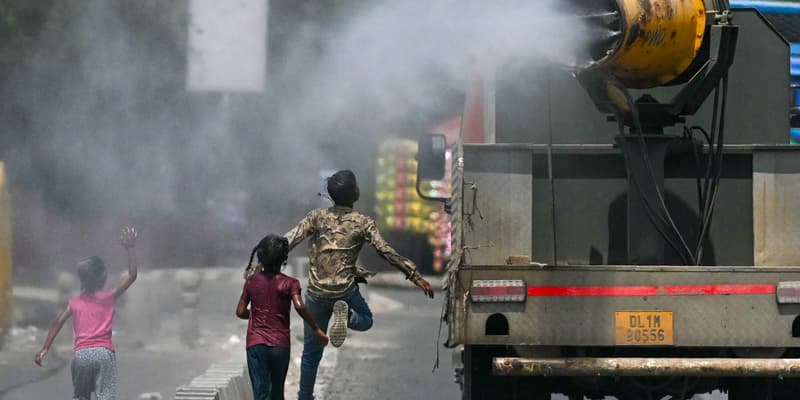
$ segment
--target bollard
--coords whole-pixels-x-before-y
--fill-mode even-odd
[[[241,361],[232,361],[221,364],[214,364],[203,374],[195,378],[187,385],[178,387],[173,400],[253,400],[252,388],[245,363]]]
[[[189,348],[195,348],[199,339],[199,328],[197,307],[199,298],[197,293],[201,283],[201,276],[199,272],[190,270],[179,270],[176,274],[176,278],[180,284],[182,289],[182,299],[183,309],[181,321],[181,342]]]

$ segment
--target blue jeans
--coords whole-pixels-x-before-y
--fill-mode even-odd
[[[348,322],[348,328],[357,331],[368,331],[373,325],[372,313],[368,305],[360,293],[359,289],[356,285],[340,298],[322,298],[306,292],[305,301],[308,309],[317,324],[322,330],[327,331],[329,321],[332,315],[334,303],[339,300],[344,300],[349,305],[350,311]],[[313,392],[318,368],[323,355],[323,348],[317,339],[309,325],[305,323],[304,330],[304,347],[301,362],[301,374],[298,397],[299,400],[314,400]]]
[[[276,347],[264,345],[256,345],[251,347],[247,348],[247,364],[253,390],[255,400],[284,400],[284,385],[290,360],[290,349],[286,347]]]

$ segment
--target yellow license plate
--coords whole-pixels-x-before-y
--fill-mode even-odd
[[[673,312],[669,311],[620,311],[615,313],[615,341],[617,345],[672,345],[674,335],[673,316]]]

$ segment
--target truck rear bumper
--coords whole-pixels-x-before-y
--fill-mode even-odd
[[[733,358],[534,358],[498,357],[493,359],[493,375],[498,376],[626,376],[653,377],[674,376],[731,377],[770,377],[793,378],[800,377],[800,359],[769,359],[765,358],[755,359]]]
[[[776,288],[783,282],[800,282],[800,267],[769,268],[765,267],[678,267],[656,266],[481,266],[463,265],[451,286],[450,305],[451,344],[486,345],[599,347],[630,346],[648,346],[738,348],[800,348],[800,304],[782,304],[778,301]],[[509,281],[521,281],[527,290],[524,302],[479,302],[471,297],[473,284],[477,281]],[[658,328],[653,337],[653,329],[657,324]]]

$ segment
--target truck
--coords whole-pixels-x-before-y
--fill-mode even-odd
[[[463,399],[550,399],[551,393],[562,393],[572,399],[684,399],[717,389],[728,393],[729,399],[794,399],[800,391],[800,214],[796,206],[800,185],[800,148],[789,144],[790,44],[756,8],[732,8],[725,0],[569,0],[561,3],[575,13],[574,23],[611,32],[591,38],[573,63],[566,65],[534,61],[530,66],[491,65],[466,94],[460,140],[449,149],[444,136],[423,134],[418,142],[418,182],[443,178],[445,151],[452,152],[450,195],[428,199],[442,202],[450,216],[453,253],[447,269],[442,320],[446,325],[444,346],[453,349],[456,382],[461,386]]]

